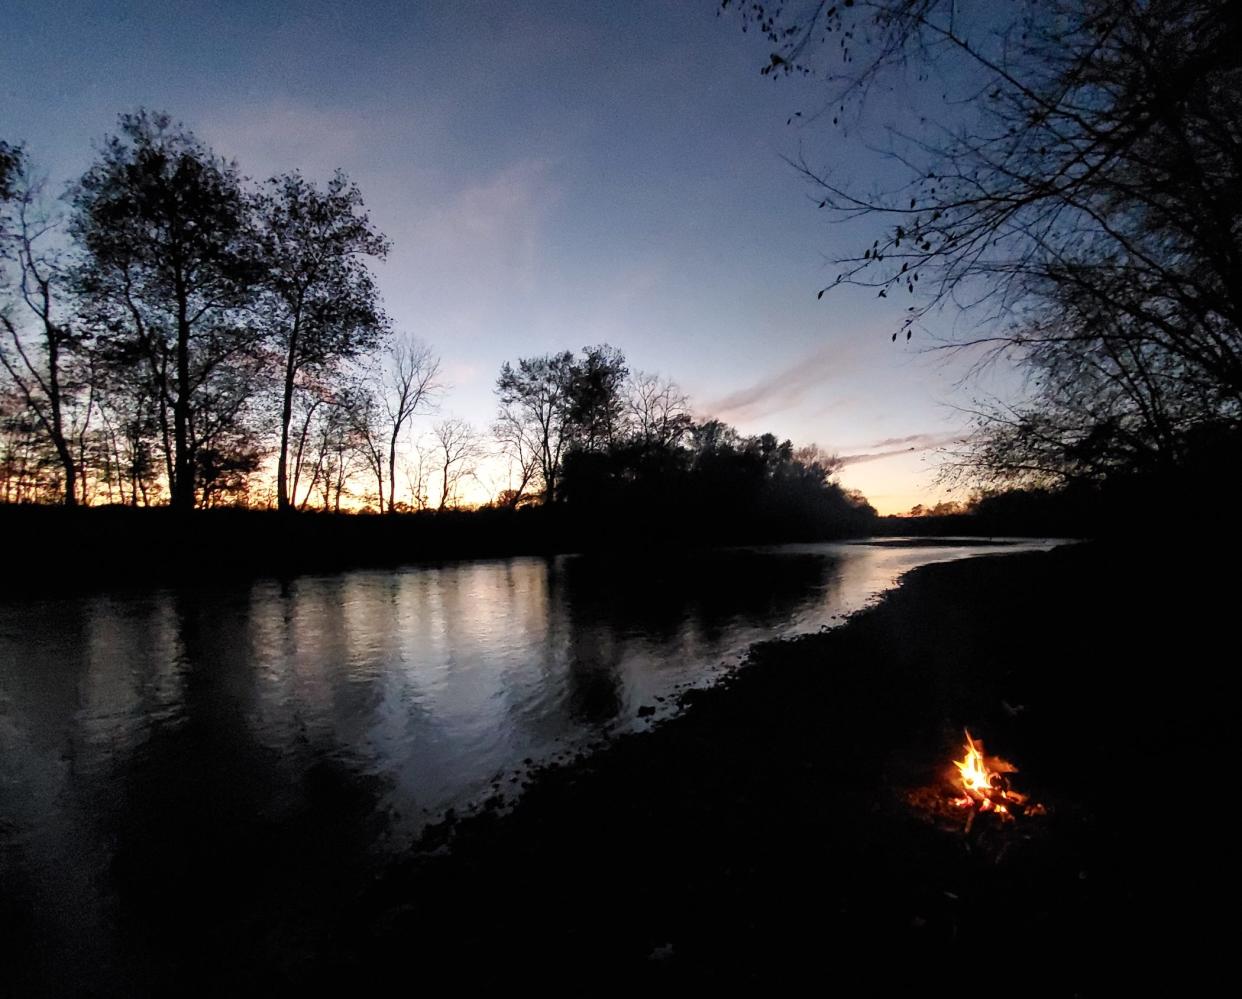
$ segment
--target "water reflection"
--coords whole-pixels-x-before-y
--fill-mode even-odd
[[[438,809],[476,799],[524,758],[540,759],[639,723],[639,709],[711,677],[755,640],[817,628],[857,609],[912,565],[975,554],[973,550],[820,545],[707,553],[658,563],[580,557],[530,558],[271,581],[206,589],[0,604],[0,932],[27,957],[31,979],[69,984],[100,975],[132,981],[154,953],[177,954],[183,967],[223,946],[238,954],[265,952],[273,932],[283,934],[282,954],[310,953],[316,939],[336,931],[322,902],[345,888],[376,850],[396,850]]]

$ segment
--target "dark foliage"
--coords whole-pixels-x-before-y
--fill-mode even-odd
[[[692,538],[703,543],[752,539],[777,540],[811,540],[867,534],[874,522],[875,510],[831,480],[832,463],[817,456],[798,455],[789,441],[780,442],[771,434],[744,438],[716,423],[693,427],[688,446],[655,447],[638,440],[627,440],[599,450],[571,449],[561,478],[561,494],[567,511],[576,522],[607,525],[602,529],[657,539]]]
[[[7,201],[15,195],[15,181],[20,169],[23,158],[23,152],[20,146],[13,146],[6,142],[0,140],[0,202]]]

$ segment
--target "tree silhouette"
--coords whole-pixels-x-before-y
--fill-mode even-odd
[[[429,408],[441,387],[439,380],[440,360],[431,347],[411,335],[399,335],[389,345],[371,375],[369,383],[356,393],[351,406],[352,423],[358,437],[363,458],[376,480],[379,510],[395,514],[398,450],[399,444],[414,415]]]
[[[518,503],[529,480],[536,475],[542,487],[544,503],[551,504],[558,498],[557,484],[565,458],[573,450],[596,452],[607,450],[622,435],[627,415],[626,385],[629,372],[623,352],[606,344],[583,349],[581,360],[568,351],[539,357],[519,359],[516,369],[508,361],[503,365],[495,390],[501,405],[493,431],[503,450],[521,472],[521,486],[510,491],[511,505]]]
[[[0,308],[0,324],[5,335],[0,342],[0,363],[56,456],[63,478],[63,502],[70,507],[78,503],[82,444],[89,425],[94,402],[77,405],[84,386],[81,352],[87,337],[74,323],[71,311],[66,255],[56,245],[61,219],[45,205],[41,182],[33,177],[28,161],[20,150],[0,149],[4,201],[0,205],[0,264],[5,265],[4,298]],[[28,330],[26,322],[34,324],[35,332]]]
[[[237,167],[220,159],[167,115],[142,111],[121,116],[119,134],[109,137],[74,192],[74,230],[85,253],[78,284],[89,300],[105,346],[116,363],[143,365],[155,388],[171,505],[183,511],[195,507],[199,449],[204,448],[212,401],[225,399],[225,412],[239,416],[237,382],[251,376],[258,335],[245,314],[258,276],[256,239]]]
[[[483,454],[482,442],[473,427],[466,421],[454,417],[436,423],[432,430],[437,444],[438,462],[441,474],[441,491],[439,509],[443,511],[452,504],[461,481],[474,473],[476,463]]]
[[[624,390],[629,373],[624,354],[619,350],[608,345],[584,348],[582,359],[573,363],[569,374],[567,408],[567,423],[572,429],[572,446],[588,451],[600,450],[611,446],[622,431],[626,408]]]
[[[263,311],[271,325],[272,347],[279,352],[282,367],[280,434],[276,475],[278,506],[282,511],[290,508],[294,498],[290,490],[289,449],[294,400],[302,377],[321,380],[334,365],[359,356],[377,346],[384,332],[385,320],[378,302],[378,291],[365,264],[367,258],[383,259],[389,245],[368,221],[359,189],[338,171],[323,191],[297,173],[271,179],[258,199],[264,288],[268,292]]]
[[[537,468],[545,504],[555,502],[557,483],[563,457],[572,433],[569,410],[574,361],[572,353],[564,351],[558,354],[519,359],[517,368],[505,361],[497,382],[496,392],[500,402],[497,422],[507,440],[524,447],[533,455],[533,464]]]
[[[15,188],[15,183],[24,155],[20,146],[13,146],[0,139],[0,203],[10,200],[14,196]]]
[[[643,447],[659,452],[680,445],[690,431],[693,424],[688,398],[673,381],[655,374],[637,372],[631,378],[627,389],[626,410],[636,438]]]
[[[993,477],[1063,476],[1139,463],[1176,464],[1189,434],[1203,425],[1237,425],[1242,393],[1242,113],[1242,8],[1228,0],[1061,0],[1046,4],[969,5],[947,0],[877,0],[800,9],[760,3],[738,8],[777,48],[763,72],[822,74],[830,86],[820,120],[848,126],[881,84],[916,81],[917,108],[892,122],[889,160],[901,178],[886,190],[866,191],[846,183],[832,167],[799,161],[825,211],[838,220],[870,218],[878,223],[877,238],[837,261],[841,271],[827,289],[848,283],[910,298],[902,328],[908,339],[930,313],[948,304],[972,308],[978,324],[945,346],[976,350],[984,361],[1002,355],[1028,367],[1033,391],[1026,403],[978,407],[979,434],[963,456]],[[926,110],[932,86],[946,92],[939,112]]]

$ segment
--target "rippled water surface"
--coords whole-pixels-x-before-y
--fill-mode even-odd
[[[658,562],[575,556],[523,558],[224,585],[193,591],[160,590],[0,603],[0,850],[8,923],[28,927],[36,942],[82,935],[71,962],[113,959],[101,931],[201,869],[215,871],[221,851],[247,856],[276,882],[352,854],[400,848],[428,817],[517,784],[520,767],[649,723],[647,707],[665,713],[680,688],[709,682],[757,640],[816,630],[860,608],[910,567],[998,551],[964,546],[904,547],[828,544],[719,551]]]

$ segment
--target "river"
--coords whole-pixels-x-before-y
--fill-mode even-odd
[[[255,907],[295,905],[303,886],[307,907],[323,896],[320,882],[405,847],[424,824],[445,812],[519,794],[527,769],[658,722],[685,688],[709,683],[739,663],[752,642],[830,627],[865,606],[906,571],[925,563],[1051,545],[1031,540],[1000,549],[951,543],[934,547],[886,542],[880,545],[839,543],[721,550],[658,561],[580,556],[517,558],[221,584],[197,590],[148,589],[66,598],[28,598],[0,604],[0,929],[70,981],[124,959],[112,937],[173,897],[261,880]]]

